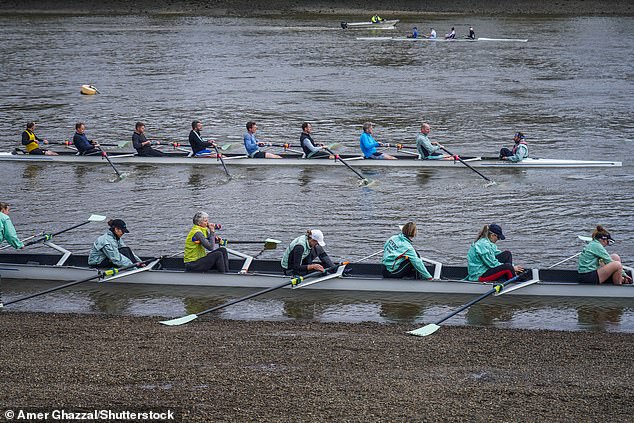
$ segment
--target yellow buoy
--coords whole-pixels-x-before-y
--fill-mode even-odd
[[[81,94],[88,95],[93,95],[99,93],[99,92],[96,87],[87,84],[81,86],[81,91],[80,89]]]

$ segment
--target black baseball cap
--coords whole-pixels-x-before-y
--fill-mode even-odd
[[[123,233],[129,233],[129,231],[126,226],[126,224],[123,220],[119,219],[115,219],[110,222],[110,227],[115,228],[117,228],[123,231]]]
[[[494,223],[493,223],[489,225],[489,231],[497,235],[500,240],[504,240],[505,238],[501,226],[498,225]]]

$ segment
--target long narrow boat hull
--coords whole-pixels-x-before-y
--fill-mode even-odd
[[[581,160],[534,158],[529,158],[519,162],[503,161],[496,158],[462,157],[471,167],[494,168],[567,168],[609,167],[622,167],[622,161]],[[249,158],[245,155],[237,154],[230,154],[223,156],[226,165],[230,167],[237,166],[260,167],[307,167],[344,166],[333,159],[303,159],[299,155],[289,154],[283,154],[284,159],[263,159]],[[360,156],[346,155],[340,155],[350,165],[365,168],[380,168],[384,167],[409,168],[464,168],[464,164],[454,160],[420,160],[411,155],[397,155],[399,160],[367,160]],[[116,164],[185,165],[204,165],[219,166],[219,161],[214,158],[196,158],[188,157],[184,154],[170,153],[163,157],[141,157],[131,154],[122,154],[110,153],[109,158]],[[61,154],[57,156],[48,156],[0,153],[0,161],[6,161],[28,163],[106,164],[102,156],[79,156],[75,154]]]
[[[394,29],[397,24],[398,24],[399,20],[398,19],[394,20],[384,20],[378,23],[374,23],[370,21],[362,22],[341,22],[341,27],[344,29],[365,29],[363,30],[372,29]]]
[[[394,41],[427,42],[450,42],[448,43],[467,42],[471,43],[478,42],[517,42],[524,43],[528,42],[528,39],[493,38],[460,39],[460,38],[453,39],[435,38],[426,38],[388,37],[379,36],[375,37],[356,37],[356,40],[363,41]]]
[[[440,280],[428,281],[408,279],[385,279],[381,277],[380,264],[351,264],[349,268],[349,275],[309,286],[305,289],[370,292],[413,293],[438,294],[481,294],[491,289],[491,284],[461,280],[466,274],[465,267],[444,267]],[[277,285],[289,278],[281,273],[278,261],[264,260],[254,261],[248,274],[237,273],[242,265],[242,260],[231,259],[230,264],[232,273],[225,274],[184,272],[181,258],[165,259],[163,269],[137,273],[118,279],[112,283],[128,283],[158,285],[263,288]],[[0,274],[5,282],[8,279],[69,281],[90,277],[96,274],[96,270],[87,268],[87,256],[72,256],[67,266],[54,266],[59,256],[48,254],[2,254],[0,258]],[[512,291],[507,295],[581,297],[634,299],[634,286],[590,285],[577,283],[577,272],[570,270],[544,270],[539,272],[540,282]]]

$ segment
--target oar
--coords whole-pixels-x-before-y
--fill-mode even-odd
[[[99,149],[101,152],[102,158],[105,158],[113,169],[117,175],[120,180],[124,178],[124,176],[119,172],[110,159],[108,155],[103,149],[99,148]]]
[[[127,147],[131,142],[132,141],[121,141],[117,143],[99,143],[100,146],[112,147],[123,148]],[[58,142],[49,142],[49,143],[68,146],[72,146],[74,145],[72,141],[68,141]]]
[[[191,152],[190,150],[185,149],[181,149],[182,145],[181,143],[177,142],[168,142],[164,141],[176,149],[180,149],[179,150]],[[233,145],[232,143],[226,143],[222,145],[220,145],[220,146],[216,144],[218,149],[225,151],[230,149],[234,146]],[[185,144],[188,145],[190,144]]]
[[[321,272],[313,272],[303,277],[300,276],[292,278],[278,285],[264,289],[248,295],[211,308],[198,313],[184,316],[174,319],[164,321],[160,321],[161,324],[171,326],[176,326],[188,323],[188,322],[192,321],[205,314],[222,309],[241,302],[290,285],[296,285],[307,279],[322,275],[326,275],[328,271],[337,267],[336,265]],[[336,277],[335,274],[327,276]]]
[[[257,254],[253,256],[254,259],[260,256],[264,251],[276,249],[278,244],[282,242],[275,239],[267,238],[263,243],[264,243],[263,247]],[[238,241],[224,240],[220,245],[225,247],[229,244],[262,244],[263,241]]]
[[[3,304],[0,301],[0,308],[19,302],[43,295],[86,282],[100,278],[103,278],[113,276],[113,279],[125,276],[127,274],[122,274],[123,271],[139,266],[143,264],[147,264],[153,261],[157,263],[161,260],[156,258],[152,258],[117,269],[111,269],[104,271],[98,271],[95,275],[82,279],[71,282],[33,294],[13,300]],[[137,270],[142,271],[151,269],[154,265],[145,267]],[[114,277],[115,274],[119,276]],[[136,270],[134,273],[138,273]]]
[[[487,185],[496,185],[496,181],[493,181],[471,166],[463,160],[458,156],[447,150],[444,146],[440,146],[441,149],[458,160],[467,167],[476,173],[484,179],[490,183]]]
[[[40,238],[29,242],[23,245],[26,247],[38,243],[48,241],[53,238],[53,237],[69,231],[92,222],[101,222],[105,220],[107,216],[92,214],[87,221],[81,223],[60,231],[50,234],[46,234]]]
[[[335,157],[335,161],[339,160],[339,162],[343,164],[349,169],[357,175],[360,180],[360,184],[366,186],[371,182],[366,178],[360,173],[349,165],[346,161],[342,159],[339,155],[334,153],[330,148],[326,147],[324,149],[329,153]]]
[[[380,250],[378,251],[360,259],[356,261],[350,263],[359,263],[368,259],[384,252],[384,250]]]
[[[36,237],[44,235],[44,232],[40,232],[40,233],[33,235],[21,240],[23,243]],[[3,250],[8,248],[12,246],[10,245],[5,245],[1,247],[0,246],[0,250]]]
[[[220,153],[218,148],[216,144],[214,143],[212,143],[212,145],[216,152],[217,156],[216,156],[220,161],[225,172],[228,178],[231,178],[231,176],[228,171],[225,164],[223,157],[222,159],[222,154]]]
[[[495,286],[485,293],[446,316],[436,322],[414,330],[407,332],[409,334],[419,336],[427,336],[432,334],[441,328],[439,325],[443,322],[473,305],[494,294],[503,290],[505,286],[516,280],[527,271],[523,271],[505,282],[496,284]]]

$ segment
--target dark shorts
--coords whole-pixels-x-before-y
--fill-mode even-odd
[[[261,151],[258,151],[251,156],[253,158],[266,158],[266,153]]]
[[[37,148],[30,151],[29,154],[34,155],[45,155],[47,150],[39,148]]]
[[[584,273],[579,273],[578,275],[578,279],[579,283],[584,284],[598,284],[600,283],[598,273],[595,269],[595,271]]]
[[[383,153],[379,152],[374,152],[371,156],[367,157],[366,158],[366,159],[370,159],[381,160],[385,158]]]

